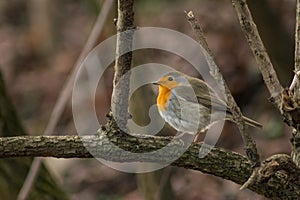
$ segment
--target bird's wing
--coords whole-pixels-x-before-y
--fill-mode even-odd
[[[213,90],[213,89],[208,86],[207,84],[200,80],[196,79],[189,79],[191,87],[189,86],[178,86],[176,89],[176,94],[180,99],[191,102],[196,103],[198,103],[209,108],[209,109],[213,107],[215,109],[226,111],[227,110],[227,106],[225,102],[221,100]]]

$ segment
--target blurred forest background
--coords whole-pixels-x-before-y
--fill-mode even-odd
[[[59,93],[84,45],[104,1],[91,0],[11,0],[0,2],[0,68],[4,75],[8,91],[28,133],[32,135],[38,135],[42,134]],[[230,1],[226,0],[162,0],[135,0],[135,26],[145,26],[164,27],[179,31],[193,37],[192,31],[185,17],[184,11],[192,10],[204,28],[208,43],[223,74],[235,98],[245,115],[257,120],[264,125],[264,130],[249,129],[256,141],[258,149],[262,159],[276,153],[290,153],[290,130],[283,123],[280,116],[268,100],[269,96],[249,47],[241,31],[237,18]],[[166,197],[180,199],[203,199],[207,200],[230,199],[264,199],[249,190],[239,191],[239,185],[213,176],[194,171],[171,167],[156,173],[146,174],[144,178],[136,175],[117,171],[103,165],[95,159],[58,159],[46,158],[45,160],[51,171],[69,194],[72,199],[149,199],[160,196],[158,193],[165,193]],[[248,0],[249,5],[265,45],[273,62],[279,78],[286,87],[292,79],[294,45],[295,1],[285,0]],[[166,64],[190,75],[198,76],[193,68],[173,57],[162,52],[145,51],[134,54],[134,65],[150,62],[158,62]],[[101,124],[106,122],[105,114],[109,111],[112,88],[113,70],[111,66],[100,81],[96,98],[98,116]],[[237,128],[234,124],[227,122],[217,146],[244,154],[242,141]],[[70,101],[55,131],[56,135],[77,134],[73,121]],[[110,11],[102,33],[98,39],[99,43],[116,33],[114,22],[116,15],[116,4]],[[154,103],[155,91],[151,91],[151,95],[147,101]],[[164,186],[158,182],[160,178],[164,180]]]

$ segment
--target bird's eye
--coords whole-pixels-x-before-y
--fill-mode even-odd
[[[174,80],[173,77],[169,77],[168,80],[169,81],[173,81]]]

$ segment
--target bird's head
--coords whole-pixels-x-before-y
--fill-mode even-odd
[[[187,85],[188,83],[187,77],[183,74],[179,72],[172,72],[168,73],[159,79],[158,81],[152,83],[155,85],[160,85],[158,86],[166,88],[170,90],[178,86]]]

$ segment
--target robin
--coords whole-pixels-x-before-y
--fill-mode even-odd
[[[234,122],[231,111],[225,102],[219,98],[215,91],[207,84],[203,81],[199,79],[188,76],[182,73],[173,71],[160,78],[159,80],[153,83],[159,87],[159,93],[157,97],[157,102],[158,110],[162,118],[169,124],[178,131],[182,132],[196,134],[193,142],[197,141],[200,134],[208,129],[211,125],[220,120],[228,120]],[[255,127],[262,127],[261,124],[253,120],[243,116],[246,124]]]

